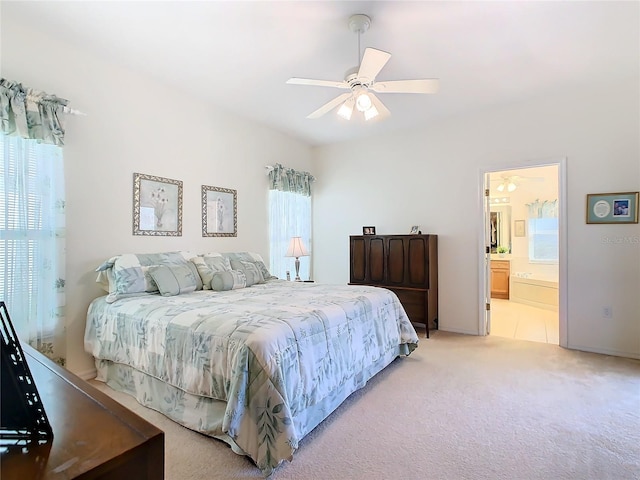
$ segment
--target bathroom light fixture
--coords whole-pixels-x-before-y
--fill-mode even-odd
[[[303,242],[301,237],[297,236],[298,237],[292,237],[287,251],[285,255],[287,257],[295,257],[295,268],[296,274],[295,281],[301,281],[299,274],[299,270],[300,264],[299,257],[304,256],[310,256]]]

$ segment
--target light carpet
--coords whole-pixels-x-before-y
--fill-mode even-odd
[[[285,462],[270,476],[270,480],[302,479],[442,479],[451,480],[482,479],[570,479],[625,480],[640,479],[640,361],[563,349],[554,345],[492,337],[478,337],[435,331],[430,339],[421,339],[418,349],[408,357],[399,358],[352,396],[303,440],[291,463]],[[92,381],[94,385],[165,432],[165,479],[170,480],[239,479],[263,478],[261,473],[248,458],[234,454],[226,444],[182,427],[156,412],[141,406],[130,396],[112,390],[100,382]]]

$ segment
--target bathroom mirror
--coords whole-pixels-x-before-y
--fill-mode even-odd
[[[511,252],[511,205],[492,205],[490,213],[491,253],[497,253],[497,246],[504,246],[508,248],[507,254]]]

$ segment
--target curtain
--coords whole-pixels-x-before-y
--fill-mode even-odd
[[[0,300],[5,302],[15,329],[20,338],[61,365],[65,365],[65,209],[63,156],[64,130],[60,121],[67,101],[51,95],[24,88],[19,84],[0,79],[0,122],[2,130],[0,142]]]
[[[3,133],[7,135],[16,135],[26,139],[33,139],[40,143],[46,143],[60,146],[64,145],[64,129],[62,119],[68,101],[64,99],[35,90],[23,87],[21,84],[0,78],[0,122]]]
[[[300,236],[310,255],[312,254],[311,235],[311,184],[315,179],[309,172],[301,172],[276,164],[269,172],[270,191],[269,196],[269,229],[270,251],[270,270],[272,274],[282,279],[286,278],[286,272],[289,271],[292,280],[295,276],[295,258],[284,257],[292,236]],[[300,276],[302,280],[310,279],[311,263],[310,257],[300,257]]]
[[[529,218],[558,218],[558,200],[548,201],[541,201],[537,199],[535,201],[526,205],[528,210],[528,214]]]
[[[311,183],[316,179],[309,173],[296,171],[292,169],[283,167],[281,164],[277,164],[270,168],[269,174],[270,190],[275,190],[287,192],[291,192],[310,197],[311,195]]]

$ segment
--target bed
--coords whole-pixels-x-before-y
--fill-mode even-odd
[[[161,412],[173,420],[189,428],[224,441],[237,453],[249,456],[266,477],[285,460],[291,461],[300,441],[348,397],[399,356],[408,355],[417,347],[418,337],[402,306],[393,292],[377,287],[337,285],[283,281],[270,276],[260,257],[251,253],[220,254],[223,271],[213,274],[193,267],[193,261],[212,264],[212,255],[194,256],[184,252],[173,252],[162,260],[175,278],[169,282],[174,289],[167,294],[156,260],[139,254],[123,262],[120,255],[101,265],[101,277],[108,276],[109,293],[94,300],[89,306],[85,334],[85,350],[96,358],[97,379],[113,388],[133,395],[141,404]],[[243,267],[239,262],[222,262],[226,255],[248,259],[261,273],[248,288],[246,282],[255,269],[234,270]],[[237,288],[234,279],[224,285],[215,282],[216,277],[223,274],[230,278],[229,269],[246,285]],[[128,291],[134,283],[138,292]],[[195,288],[181,288],[195,282]],[[208,280],[210,288],[202,289]]]

